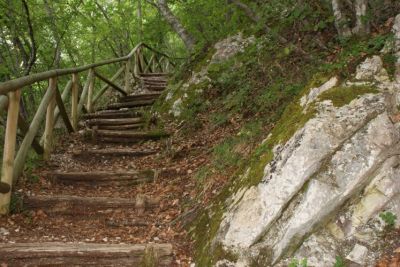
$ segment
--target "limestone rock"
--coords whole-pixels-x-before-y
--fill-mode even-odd
[[[362,245],[356,244],[350,254],[345,258],[352,262],[356,263],[362,266],[365,266],[366,261],[368,253],[368,249]]]
[[[308,94],[308,95],[303,96],[300,101],[301,106],[304,107],[308,105],[317,99],[318,96],[324,92],[336,86],[338,86],[337,85],[339,81],[337,77],[334,77],[332,78],[321,86],[316,88],[312,88]]]
[[[389,80],[380,55],[367,58],[358,68],[355,77],[359,83],[366,83],[379,89],[379,93],[362,95],[341,107],[333,107],[331,100],[319,102],[318,97],[321,93],[337,85],[338,79],[334,77],[319,88],[314,88],[302,98],[299,104],[305,109],[313,101],[317,107],[317,114],[300,129],[285,143],[279,144],[273,149],[274,157],[265,167],[262,182],[254,186],[242,188],[226,202],[227,208],[213,243],[238,256],[238,262],[227,266],[249,266],[251,262],[256,262],[262,266],[286,266],[294,256],[298,259],[307,258],[308,266],[333,266],[338,255],[362,266],[372,264],[383,252],[379,250],[386,241],[379,237],[383,227],[378,215],[383,211],[389,211],[400,217],[400,126],[400,122],[392,120],[393,108],[400,104],[400,83]]]
[[[239,32],[239,34],[229,37],[215,44],[214,49],[215,47],[216,51],[211,60],[211,63],[215,63],[220,62],[226,60],[231,57],[240,52],[243,52],[246,47],[250,44],[254,43],[255,42],[255,38],[256,37],[252,36],[248,38],[243,38],[243,34]]]
[[[375,78],[376,76],[380,75],[383,70],[383,62],[380,56],[374,56],[370,58],[368,58],[361,64],[357,67],[355,78],[358,80],[371,80]]]

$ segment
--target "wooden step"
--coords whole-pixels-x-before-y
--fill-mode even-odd
[[[136,111],[128,110],[127,111],[121,110],[103,110],[105,111],[100,111],[95,113],[91,113],[83,115],[82,116],[83,119],[89,119],[114,118],[138,118],[142,116],[142,113]]]
[[[142,82],[145,84],[149,83],[150,84],[160,84],[167,85],[168,81],[166,79],[154,78],[141,78]]]
[[[112,210],[118,209],[131,210],[139,209],[140,210],[154,208],[158,206],[160,201],[159,199],[142,196],[132,199],[122,198],[100,197],[84,197],[68,195],[39,195],[37,196],[25,196],[23,199],[23,208],[33,210],[41,210],[48,214],[70,215],[85,214],[96,212],[98,214],[104,214],[104,211],[111,209]]]
[[[160,76],[164,77],[168,76],[168,73],[140,73],[139,76],[144,77],[160,77]]]
[[[167,84],[167,80],[155,79],[142,79],[143,83],[148,84],[165,84],[165,85]]]
[[[133,130],[142,128],[146,125],[143,123],[136,123],[138,124],[134,124],[116,125],[101,125],[95,126],[99,129],[97,130]]]
[[[140,118],[119,118],[113,119],[115,118],[93,119],[88,120],[84,123],[89,126],[100,125],[114,125],[112,126],[121,125],[125,125],[143,123],[144,121],[144,119],[139,117]]]
[[[132,95],[124,97],[121,97],[119,100],[119,102],[129,102],[139,100],[143,100],[156,99],[162,94],[158,92],[154,92],[156,93],[142,94],[136,95]]]
[[[111,184],[122,185],[134,185],[146,183],[150,183],[154,181],[156,177],[156,172],[153,170],[146,170],[142,171],[135,171],[123,172],[113,171],[102,171],[80,172],[51,172],[47,173],[47,177],[53,181],[65,184],[72,184],[81,183],[95,185],[107,185]]]
[[[105,157],[110,157],[114,156],[117,157],[121,157],[125,156],[128,157],[141,157],[156,154],[158,150],[143,150],[121,149],[113,149],[109,148],[111,149],[94,149],[82,150],[73,152],[73,156],[77,158],[88,159],[96,156]]]
[[[148,99],[146,100],[138,100],[127,102],[125,102],[115,103],[108,106],[107,109],[114,109],[129,108],[140,107],[144,106],[148,106],[152,105],[155,101],[155,99]]]
[[[40,242],[42,243],[12,243],[0,244],[0,264],[4,263],[7,266],[102,266],[149,266],[145,263],[155,261],[154,266],[166,267],[172,265],[173,255],[173,249],[171,244],[105,244],[83,243]]]
[[[158,140],[169,136],[169,134],[161,131],[142,131],[144,132],[125,130],[126,131],[106,130],[100,130],[88,129],[83,132],[84,137],[88,138],[89,136],[94,141],[114,142],[117,143],[135,143],[140,141],[149,140]]]
[[[165,89],[167,87],[165,86],[158,86],[150,85],[152,86],[145,85],[145,88],[148,90],[161,91]]]

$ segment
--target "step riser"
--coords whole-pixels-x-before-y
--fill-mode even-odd
[[[128,108],[141,107],[145,106],[149,106],[153,104],[154,104],[155,100],[146,100],[142,101],[137,101],[122,103],[116,103],[108,106],[108,109],[113,109]]]
[[[157,199],[143,198],[143,201],[139,201],[126,199],[106,198],[96,197],[91,198],[89,197],[63,196],[35,196],[33,197],[25,197],[24,199],[23,208],[29,210],[43,210],[46,214],[59,215],[68,215],[97,213],[98,215],[105,214],[101,211],[122,209],[123,210],[132,210],[132,212],[139,209],[153,209],[159,205],[159,200]]]
[[[119,102],[122,103],[126,102],[141,101],[155,100],[158,99],[159,95],[155,95],[157,96],[152,96],[144,98],[140,98],[140,99],[135,97],[131,97],[123,98],[119,99]]]
[[[144,124],[133,124],[129,125],[129,124],[127,125],[118,125],[114,126],[106,125],[96,125],[98,128],[98,130],[132,130],[139,129],[144,127]]]
[[[142,266],[146,258],[155,258],[156,265],[162,267],[171,266],[173,258],[172,244],[132,245],[92,244],[74,244],[52,243],[27,243],[25,244],[0,244],[0,261],[5,262],[10,266]]]
[[[86,125],[91,126],[99,125],[110,126],[129,125],[135,124],[139,124],[144,122],[145,121],[141,118],[120,118],[118,119],[94,119],[86,121]]]
[[[48,178],[53,182],[71,185],[72,184],[76,184],[99,185],[108,185],[112,184],[117,185],[136,185],[146,183],[150,183],[154,181],[156,175],[154,171],[147,171],[131,173],[111,173],[102,172],[97,173],[93,172],[69,173],[52,173],[48,174]]]
[[[116,150],[108,149],[110,150],[94,150],[80,151],[74,152],[73,156],[77,158],[84,159],[91,159],[94,157],[142,157],[155,154],[158,152],[155,150],[142,151]]]

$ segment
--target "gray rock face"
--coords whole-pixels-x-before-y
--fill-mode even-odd
[[[318,102],[318,95],[338,84],[337,79],[333,78],[320,88],[315,88],[301,99],[301,103],[304,108],[311,102],[315,102],[318,110],[316,116],[308,121],[287,143],[278,145],[274,150],[274,159],[265,167],[263,181],[256,186],[241,189],[231,200],[214,242],[222,245],[225,249],[238,255],[238,262],[227,266],[247,266],[256,261],[261,266],[286,266],[292,257],[308,259],[308,266],[332,266],[338,254],[361,266],[372,264],[380,256],[379,244],[383,242],[377,235],[383,228],[383,224],[378,215],[385,210],[400,216],[400,123],[391,121],[394,106],[399,106],[400,84],[395,81],[390,82],[379,55],[368,59],[359,66],[355,75],[357,81],[374,85],[381,93],[361,95],[347,105],[337,108],[332,105],[331,101]],[[400,16],[398,16],[398,25],[400,33]]]

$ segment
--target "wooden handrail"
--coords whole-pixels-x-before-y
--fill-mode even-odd
[[[125,95],[129,92],[132,84],[131,78],[133,73],[134,82],[138,81],[140,72],[154,72],[159,66],[162,73],[167,69],[160,61],[164,60],[167,64],[175,65],[167,55],[156,50],[143,43],[139,43],[127,56],[102,61],[74,68],[56,69],[15,79],[0,83],[0,114],[8,105],[6,134],[5,139],[1,182],[9,185],[11,189],[23,171],[28,152],[31,147],[39,154],[43,154],[44,160],[49,159],[52,148],[53,129],[60,115],[69,133],[77,130],[79,115],[84,110],[91,112],[98,99],[110,88],[116,90]],[[19,101],[24,87],[48,79],[49,85],[42,99],[30,124],[19,114]],[[110,80],[96,71],[96,67],[122,62],[126,62]],[[10,201],[10,193],[0,195],[0,214],[7,214]],[[67,83],[61,97],[57,84],[58,76],[73,74],[71,79]],[[46,116],[45,130],[42,137],[43,148],[36,139],[41,123]],[[24,138],[15,157],[16,138],[18,125]],[[93,99],[95,80],[97,78],[106,84]],[[89,70],[82,92],[80,90],[79,73]],[[114,81],[124,72],[124,89]],[[65,103],[71,93],[70,118]],[[149,62],[143,52],[143,49],[148,49],[147,56],[151,56]],[[132,57],[134,57],[134,65],[132,66]]]
[[[165,57],[170,58],[166,55],[158,51],[143,43],[139,43],[127,56],[106,60],[95,63],[90,64],[83,66],[73,68],[57,69],[47,71],[40,73],[30,75],[7,81],[0,84],[0,95],[4,95],[9,92],[17,90],[18,88],[22,88],[33,83],[49,79],[55,77],[62,76],[70,74],[79,73],[91,69],[110,64],[129,60],[135,53],[139,48],[144,47],[150,50],[155,53],[162,55]],[[174,66],[174,63],[169,63]]]

